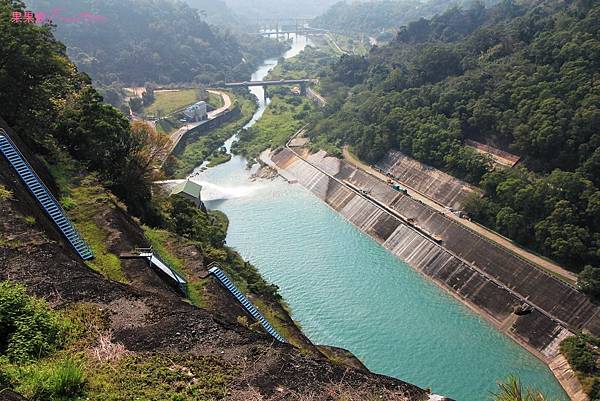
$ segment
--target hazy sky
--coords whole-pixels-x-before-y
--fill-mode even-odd
[[[272,17],[314,17],[320,15],[330,6],[341,0],[225,0],[229,7],[238,13],[249,18]]]

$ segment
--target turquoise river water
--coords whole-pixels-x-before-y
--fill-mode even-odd
[[[293,317],[313,342],[346,348],[360,358],[371,371],[395,377],[460,401],[488,401],[491,392],[496,390],[496,382],[512,374],[518,375],[524,383],[539,388],[554,399],[563,401],[568,399],[553,375],[544,364],[434,284],[386,251],[383,247],[361,232],[301,186],[288,184],[281,179],[253,181],[244,159],[234,156],[230,162],[192,175],[204,186],[203,194],[207,207],[222,210],[231,219],[227,242],[257,267],[266,280],[279,286],[280,292],[291,308]],[[267,60],[252,78],[261,79],[276,64],[277,60]],[[299,38],[285,57],[292,57],[306,45],[306,38]],[[256,119],[260,118],[265,106],[260,100]],[[256,88],[251,91],[262,100],[262,89]]]

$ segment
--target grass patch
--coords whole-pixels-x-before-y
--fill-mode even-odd
[[[12,191],[8,190],[5,186],[1,185],[0,186],[0,201],[2,201],[12,199],[13,194]]]
[[[25,216],[24,218],[27,223],[32,226],[36,224],[36,220],[34,216]]]
[[[185,89],[172,92],[155,92],[155,101],[149,106],[144,108],[144,114],[149,115],[156,115],[159,113],[164,116],[198,101],[198,89]]]
[[[302,97],[291,95],[278,95],[273,96],[271,103],[259,121],[252,127],[240,133],[240,140],[233,145],[232,149],[235,153],[240,154],[248,158],[255,158],[264,150],[269,148],[274,149],[284,146],[289,138],[303,125],[303,119],[307,117],[311,111],[315,107],[312,102]]]
[[[13,239],[3,238],[4,237],[0,238],[0,248],[12,249],[14,250],[18,249],[23,245],[22,242],[17,239]]]
[[[58,153],[56,156],[57,161],[54,163],[45,163],[58,187],[61,196],[70,196],[70,184],[74,174],[77,169],[72,160],[66,155],[62,153]]]
[[[192,172],[194,168],[200,165],[209,157],[223,145],[226,140],[237,132],[250,120],[256,109],[256,104],[252,99],[245,97],[237,97],[236,101],[241,112],[240,117],[206,133],[196,140],[190,143],[186,144],[185,148],[181,154],[176,156],[176,165],[173,177],[183,177]]]
[[[231,154],[224,153],[220,152],[221,153],[211,155],[207,160],[210,162],[207,165],[209,168],[217,166],[217,165],[225,163],[231,160]]]
[[[192,304],[199,307],[207,307],[202,295],[202,290],[205,284],[205,280],[194,280],[189,278],[190,275],[186,274],[184,260],[176,256],[169,247],[169,243],[177,240],[174,235],[169,231],[151,228],[144,226],[144,232],[154,251],[159,255],[162,260],[180,275],[185,278],[188,283],[188,297]]]
[[[220,95],[209,92],[207,92],[208,94],[207,102],[208,104],[216,109],[220,108],[224,105],[222,97]]]
[[[227,394],[228,386],[237,372],[236,368],[225,362],[220,357],[172,354],[168,355],[160,354],[148,354],[125,357],[115,364],[104,364],[90,380],[90,390],[87,395],[87,399],[92,401],[151,400],[180,401],[213,400],[224,399]]]
[[[4,363],[0,362],[0,368],[4,373],[9,388],[13,388],[17,391],[33,401],[63,401],[79,399],[79,396],[83,395],[87,379],[84,370],[82,361],[74,359],[64,351],[52,357],[34,363],[17,365],[8,363],[5,359]]]
[[[240,372],[234,363],[225,362],[221,357],[184,354],[148,353],[133,355],[129,352],[121,352],[117,358],[103,359],[94,352],[98,338],[108,333],[109,315],[93,304],[76,304],[61,312],[49,310],[47,303],[27,295],[24,287],[8,282],[0,282],[0,334],[7,334],[11,340],[6,343],[12,348],[18,346],[33,352],[28,358],[12,358],[0,347],[0,387],[15,390],[32,401],[65,401],[86,400],[90,401],[153,400],[188,401],[226,399],[231,381]],[[45,353],[25,345],[36,344],[40,341],[48,343]],[[19,333],[30,334],[23,337]],[[24,331],[22,325],[28,326]]]
[[[90,246],[94,254],[95,259],[85,262],[89,267],[99,272],[112,280],[124,283],[128,283],[122,270],[121,262],[118,256],[108,251],[105,240],[108,236],[106,229],[97,223],[95,219],[97,217],[99,205],[104,204],[108,207],[114,207],[110,196],[94,176],[87,176],[81,180],[79,186],[70,188],[71,196],[63,200],[63,207],[68,210],[68,213],[77,229],[85,240]]]
[[[288,328],[289,327],[284,316],[281,315],[262,300],[255,297],[251,300],[269,322],[276,330],[282,336],[289,342],[293,345],[301,349],[303,348],[304,343],[295,337],[292,333]]]
[[[174,118],[163,118],[159,120],[158,120],[155,125],[157,132],[163,133],[165,134],[169,134],[179,128],[182,125]]]

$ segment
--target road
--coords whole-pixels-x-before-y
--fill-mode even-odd
[[[396,180],[408,189],[409,195],[450,218],[482,237],[504,248],[535,265],[558,276],[570,284],[575,284],[577,280],[577,275],[548,260],[530,252],[522,248],[503,236],[487,228],[476,223],[459,217],[453,213],[449,212],[444,206],[436,202],[422,193],[415,190],[403,182]],[[348,151],[347,145],[343,150],[344,159],[350,164],[379,179],[385,182],[390,178],[357,159]]]
[[[220,95],[223,100],[223,106],[210,112],[208,112],[208,119],[210,120],[214,118],[226,110],[230,109],[232,104],[231,100],[229,96],[226,92],[210,89],[207,92],[218,95]]]

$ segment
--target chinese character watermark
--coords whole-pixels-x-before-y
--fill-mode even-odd
[[[10,19],[11,22],[17,24],[42,24],[45,22],[52,22],[75,23],[86,22],[90,23],[99,22],[106,22],[107,18],[103,16],[93,14],[89,12],[81,12],[72,16],[68,16],[62,15],[62,13],[69,10],[59,8],[55,8],[49,14],[41,11],[34,12],[26,9],[24,12],[16,11],[11,12]]]

